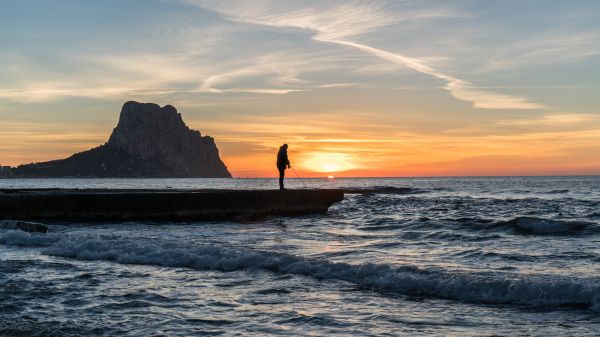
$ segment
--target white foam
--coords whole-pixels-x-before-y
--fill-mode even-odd
[[[128,264],[138,264],[171,267],[182,267],[200,270],[230,271],[248,269],[257,269],[282,274],[292,274],[308,276],[323,280],[343,280],[372,290],[399,294],[427,296],[473,302],[541,306],[582,305],[600,311],[600,282],[595,279],[562,278],[548,275],[496,275],[454,272],[439,270],[424,270],[412,266],[400,267],[382,264],[362,264],[336,263],[325,260],[307,258],[286,254],[216,246],[126,238],[115,236],[97,236],[79,237],[57,234],[48,235],[32,234],[19,231],[8,231],[0,234],[0,244],[19,246],[43,246],[45,254],[84,260],[100,260]]]
[[[228,271],[248,269],[256,269],[282,274],[290,274],[303,275],[323,280],[334,279],[346,281],[377,291],[401,294],[427,296],[484,303],[497,303],[540,306],[583,305],[595,309],[600,309],[600,288],[598,280],[570,279],[547,275],[530,276],[514,275],[498,275],[452,272],[441,270],[424,270],[413,267],[398,267],[382,264],[366,264],[356,265],[345,263],[338,263],[278,253],[236,249],[231,247],[184,244],[169,242],[123,239],[109,239],[97,237],[77,240],[69,239],[60,241],[45,250],[45,254],[87,260],[105,260],[119,263],[153,265],[172,267],[182,267],[200,270],[213,270]]]

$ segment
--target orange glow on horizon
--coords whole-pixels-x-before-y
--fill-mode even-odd
[[[370,177],[508,175],[600,175],[600,128],[591,119],[576,129],[560,129],[563,119],[544,130],[515,130],[499,132],[492,127],[474,134],[471,130],[453,130],[446,132],[433,132],[425,130],[402,131],[384,120],[378,123],[372,122],[376,115],[348,113],[342,122],[334,115],[319,114],[319,119],[314,115],[239,119],[234,122],[189,121],[189,126],[215,138],[221,157],[234,177],[277,177],[275,165],[277,150],[284,142],[289,144],[289,157],[292,165],[300,177]],[[35,126],[22,124],[16,125],[0,124],[0,164],[15,166],[26,163],[65,158],[74,153],[100,145],[108,139],[112,125],[73,132],[70,126],[52,128],[41,125]],[[529,128],[536,123],[555,123],[553,118],[518,123]],[[518,124],[512,121],[502,121],[502,126]],[[290,170],[286,176],[293,179],[296,175]]]
[[[526,133],[516,135],[466,136],[405,134],[387,142],[365,139],[341,141],[287,141],[290,146],[289,154],[291,163],[301,177],[323,177],[323,173],[337,177],[393,177],[440,176],[549,175],[600,175],[600,157],[592,155],[600,150],[600,130],[577,131]],[[233,175],[237,177],[276,177],[277,173],[273,159],[280,143],[272,141],[271,148],[259,152],[239,154],[230,156],[227,147],[222,151],[223,157]]]

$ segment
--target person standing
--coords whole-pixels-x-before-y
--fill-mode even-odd
[[[280,148],[277,157],[277,166],[279,173],[279,186],[280,190],[285,190],[284,183],[285,172],[286,168],[291,168],[287,153],[288,146],[287,144],[283,144]]]

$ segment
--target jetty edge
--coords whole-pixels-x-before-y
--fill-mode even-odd
[[[288,216],[326,213],[331,205],[344,199],[344,190],[333,189],[263,190],[163,190],[140,189],[136,190],[124,189],[0,189],[0,219],[30,221],[98,222],[111,221],[137,221],[141,220],[174,222],[181,221],[235,220],[256,219],[272,215]]]

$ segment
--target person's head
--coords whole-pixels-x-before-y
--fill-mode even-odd
[[[287,150],[288,146],[287,144],[283,144],[282,148],[286,150]]]

